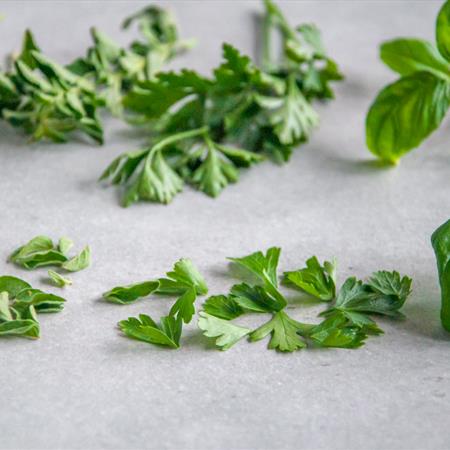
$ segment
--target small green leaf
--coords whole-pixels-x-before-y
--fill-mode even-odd
[[[131,317],[125,320],[119,322],[119,327],[124,334],[131,338],[152,344],[165,346],[176,349],[179,348],[179,344],[182,328],[182,323],[181,318],[176,320],[173,316],[161,317],[159,326],[147,315],[142,314],[137,318]]]
[[[291,318],[283,311],[279,311],[273,315],[272,319],[251,333],[250,336],[250,341],[259,341],[271,333],[271,339],[269,343],[269,348],[287,352],[292,352],[306,347],[305,343],[297,333],[303,329],[303,325]]]
[[[31,288],[30,284],[16,277],[10,276],[0,276],[0,292],[4,292],[8,293],[11,299],[15,299],[18,294],[25,289]]]
[[[223,319],[227,320],[231,320],[241,315],[245,312],[234,299],[231,295],[227,296],[223,295],[216,295],[208,298],[203,304],[203,310],[210,315]]]
[[[48,275],[51,280],[55,286],[60,287],[65,287],[66,285],[70,285],[72,284],[72,280],[66,277],[65,277],[58,273],[52,270],[48,270]]]
[[[255,312],[275,312],[280,310],[285,306],[282,302],[281,304],[270,295],[266,291],[262,286],[251,286],[245,283],[237,285],[233,286],[230,291],[231,296],[234,302],[238,304],[244,310]]]
[[[336,288],[336,261],[334,260],[331,262],[325,261],[323,266],[321,266],[316,256],[314,256],[306,261],[306,268],[300,269],[296,271],[288,272],[284,272],[284,279],[287,285],[296,287],[323,301],[329,301],[334,300]]]
[[[14,308],[19,308],[33,306],[37,313],[54,313],[62,311],[64,309],[65,299],[59,296],[53,295],[55,294],[46,293],[38,289],[34,289],[25,289],[18,294],[13,305]]]
[[[135,301],[140,298],[146,297],[157,290],[160,284],[159,281],[145,281],[143,282],[137,283],[126,286],[120,286],[116,287],[109,291],[104,293],[103,297],[106,301],[119,304],[129,304]]]
[[[59,240],[58,245],[58,249],[62,254],[66,255],[68,252],[73,246],[74,245],[73,241],[69,238],[65,237],[61,237]]]
[[[198,327],[203,331],[204,336],[214,338],[216,338],[216,346],[222,350],[228,350],[241,339],[249,334],[251,331],[250,329],[232,324],[231,322],[211,315],[203,311],[199,313]]]
[[[198,270],[194,265],[191,260],[183,258],[175,263],[173,270],[166,273],[167,278],[160,278],[159,281],[160,285],[156,293],[164,295],[180,295],[185,293],[185,291],[191,288],[195,288],[196,293],[199,295],[203,295],[208,292],[208,288],[204,279]]]
[[[195,313],[195,309],[194,304],[197,296],[196,292],[194,288],[190,288],[185,291],[177,300],[172,307],[170,311],[170,316],[175,316],[182,319],[185,324],[189,323]]]
[[[80,254],[65,262],[60,266],[64,269],[71,272],[74,272],[83,270],[90,266],[91,262],[91,256],[90,247],[86,246],[80,253]]]

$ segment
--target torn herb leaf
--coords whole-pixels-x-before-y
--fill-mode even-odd
[[[75,272],[83,270],[90,266],[91,262],[91,256],[90,247],[86,246],[80,253],[71,259],[64,262],[61,266],[63,269],[71,272]]]
[[[181,318],[177,319],[171,316],[161,317],[159,325],[155,323],[151,317],[140,313],[139,318],[130,317],[128,320],[119,321],[119,327],[124,334],[131,338],[153,344],[165,346],[176,349],[179,348],[179,344],[182,328],[182,323]]]
[[[288,285],[299,289],[323,301],[330,301],[335,298],[336,290],[336,261],[334,260],[324,262],[323,266],[321,266],[316,256],[313,256],[306,261],[306,267],[298,270],[284,273],[284,282]]]
[[[275,349],[285,352],[292,352],[306,347],[306,344],[297,333],[302,329],[302,324],[301,324],[290,317],[283,311],[279,311],[273,315],[271,319],[250,334],[250,341],[256,341],[261,340],[270,334],[271,337],[268,348]]]
[[[166,278],[159,278],[159,286],[156,293],[163,295],[182,295],[189,289],[193,288],[198,295],[203,295],[207,293],[208,289],[205,281],[203,277],[190,259],[183,258],[176,262],[172,270],[166,273]]]
[[[53,284],[58,287],[65,287],[66,285],[70,285],[72,284],[72,280],[68,278],[63,276],[55,271],[51,270],[48,270],[48,275]]]
[[[46,236],[36,236],[24,245],[19,247],[10,256],[8,260],[29,270],[34,269],[39,267],[50,266],[62,267],[66,270],[72,271],[81,270],[89,265],[90,261],[90,251],[88,246],[78,255],[69,260],[67,253],[74,243],[69,239],[65,237],[61,238],[57,244],[53,243],[52,239]]]
[[[229,295],[215,295],[210,297],[204,302],[202,306],[204,311],[210,315],[223,319],[227,320],[231,320],[241,315],[245,312],[238,303],[234,300],[233,296]]]
[[[127,304],[131,303],[140,298],[146,297],[157,290],[159,286],[159,281],[143,281],[145,282],[136,283],[126,286],[118,286],[103,294],[103,297],[106,301],[119,304]]]
[[[251,331],[250,329],[232,324],[232,323],[227,320],[222,319],[209,314],[207,312],[201,311],[199,314],[198,326],[203,332],[204,336],[212,338],[217,338],[215,342],[216,346],[222,350],[227,350],[244,337],[248,335]]]

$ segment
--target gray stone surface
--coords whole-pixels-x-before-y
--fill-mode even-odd
[[[364,144],[364,113],[379,88],[396,77],[377,58],[377,45],[383,40],[406,34],[432,39],[435,16],[441,1],[293,1],[281,3],[293,23],[315,21],[324,32],[325,43],[348,77],[337,89],[337,100],[321,108],[321,126],[309,144],[296,151],[291,163],[281,168],[267,162],[243,175],[241,181],[213,200],[188,188],[169,206],[139,204],[125,210],[118,206],[116,190],[101,188],[95,181],[106,164],[120,152],[136,148],[144,139],[119,121],[106,119],[107,143],[101,148],[78,141],[64,145],[26,144],[26,139],[6,125],[1,125],[0,158],[0,273],[18,275],[44,288],[46,270],[25,272],[4,262],[11,249],[39,233],[71,236],[79,246],[91,244],[94,266],[73,276],[74,285],[64,292],[69,302],[63,313],[41,317],[42,337],[37,343],[18,338],[0,340],[0,448],[72,449],[169,448],[216,449],[242,448],[379,449],[447,449],[450,442],[450,341],[439,325],[439,291],[429,235],[448,216],[450,164],[448,142],[449,122],[394,169],[377,169]],[[281,269],[296,268],[309,256],[338,257],[340,281],[352,274],[363,277],[378,269],[395,269],[414,277],[414,292],[405,310],[407,320],[398,324],[381,320],[386,335],[371,340],[361,350],[309,350],[286,355],[266,350],[266,342],[241,343],[227,353],[215,352],[191,323],[184,337],[181,351],[168,351],[120,337],[115,325],[122,318],[143,312],[158,316],[168,311],[167,300],[151,299],[125,308],[99,302],[101,293],[114,285],[162,275],[179,256],[191,257],[206,276],[213,294],[223,292],[235,281],[228,276],[225,257],[242,255],[274,244],[283,247]],[[2,2],[0,8],[5,18],[0,26],[1,54],[19,46],[23,28],[32,27],[43,50],[63,63],[83,53],[89,42],[88,29],[93,23],[125,44],[130,36],[119,31],[120,19],[144,4],[128,2],[29,2]],[[197,36],[200,45],[187,57],[176,62],[175,68],[186,64],[205,72],[219,62],[221,41],[228,41],[251,54],[254,50],[253,14],[261,9],[259,2],[221,1],[167,1],[177,14],[184,37]],[[313,320],[318,309],[304,305],[291,312],[294,316]]]

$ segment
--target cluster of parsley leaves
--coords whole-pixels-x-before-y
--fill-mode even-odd
[[[203,304],[199,312],[198,327],[206,337],[214,338],[216,347],[226,351],[246,336],[252,342],[270,336],[268,348],[286,352],[291,352],[310,346],[316,347],[359,348],[370,335],[378,335],[383,333],[372,316],[381,315],[397,319],[402,317],[400,311],[411,291],[411,279],[396,272],[377,271],[365,282],[352,277],[348,278],[338,290],[336,282],[336,261],[325,261],[322,265],[315,256],[307,260],[305,267],[284,273],[281,281],[287,287],[301,291],[328,306],[320,315],[324,319],[315,324],[301,322],[291,317],[294,305],[289,303],[279,286],[279,275],[277,271],[281,249],[273,246],[264,253],[259,251],[241,258],[229,258],[232,262],[252,273],[255,282],[245,282],[233,285],[227,294],[210,296]],[[119,326],[123,333],[129,337],[149,343],[179,349],[183,323],[190,323],[195,313],[195,303],[197,296],[207,294],[208,289],[204,279],[189,259],[182,259],[175,264],[173,271],[167,273],[167,277],[114,288],[104,294],[104,300],[124,305],[153,294],[177,297],[168,315],[161,317],[159,324],[146,314],[120,321]],[[233,321],[248,314],[270,314],[269,320],[253,330]]]
[[[206,77],[192,70],[185,69],[178,72],[160,72],[148,80],[138,80],[125,96],[123,102],[128,120],[133,123],[151,125],[151,143],[141,150],[125,153],[116,158],[104,172],[101,179],[123,187],[123,204],[127,206],[140,200],[168,203],[183,189],[184,184],[188,183],[210,196],[215,197],[229,184],[238,180],[240,170],[259,162],[266,156],[277,162],[288,161],[293,149],[308,139],[313,129],[318,123],[318,115],[311,104],[315,100],[325,100],[334,97],[330,82],[343,78],[335,62],[326,55],[318,29],[312,25],[304,25],[293,29],[273,2],[265,0],[263,61],[260,67],[230,44],[223,44],[223,63],[213,70],[212,76]],[[282,53],[273,58],[271,51],[273,46],[272,32],[279,32],[282,42]]]

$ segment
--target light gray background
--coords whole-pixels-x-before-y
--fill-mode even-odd
[[[62,314],[41,316],[42,336],[38,342],[9,338],[0,341],[0,448],[72,449],[167,448],[220,449],[238,448],[447,449],[450,441],[450,343],[439,322],[439,292],[433,254],[428,240],[432,231],[448,217],[450,162],[449,121],[419,149],[403,159],[398,168],[379,170],[364,145],[364,115],[377,90],[396,77],[378,60],[377,47],[382,40],[404,35],[433,39],[435,17],[441,1],[292,1],[279,2],[293,24],[313,21],[323,30],[326,46],[339,63],[347,79],[336,87],[337,100],[320,108],[321,124],[309,144],[296,151],[290,163],[282,168],[267,162],[242,175],[242,180],[214,200],[188,188],[169,206],[139,204],[124,210],[118,206],[116,190],[96,184],[98,175],[118,153],[137,148],[145,138],[119,121],[106,119],[106,143],[103,148],[77,141],[64,145],[28,144],[24,136],[2,123],[0,130],[0,273],[21,276],[45,289],[45,269],[28,273],[5,263],[9,251],[37,234],[72,237],[79,247],[90,243],[94,255],[91,269],[73,275],[74,285],[64,291],[69,303]],[[414,278],[414,292],[404,310],[408,319],[400,323],[379,320],[387,333],[358,350],[308,350],[287,355],[266,350],[267,342],[241,343],[224,354],[213,349],[191,323],[184,335],[180,351],[168,351],[121,337],[115,326],[118,320],[143,312],[158,317],[169,310],[167,300],[149,299],[124,308],[99,302],[101,293],[115,285],[160,276],[180,257],[191,257],[207,278],[211,293],[223,293],[235,281],[228,275],[225,257],[242,255],[273,245],[282,246],[281,270],[297,268],[311,255],[339,258],[339,280],[354,274],[363,278],[378,269],[396,269]],[[0,2],[0,10],[5,17],[0,26],[1,54],[19,48],[23,29],[31,26],[44,52],[64,63],[83,53],[90,42],[88,29],[93,24],[125,44],[131,36],[118,30],[121,19],[146,4],[134,2]],[[252,15],[262,9],[258,1],[173,1],[165,3],[175,11],[184,37],[198,37],[199,46],[173,66],[187,65],[205,72],[220,62],[220,45],[225,40],[254,55],[255,30]],[[314,320],[318,308],[298,303],[294,317]]]

